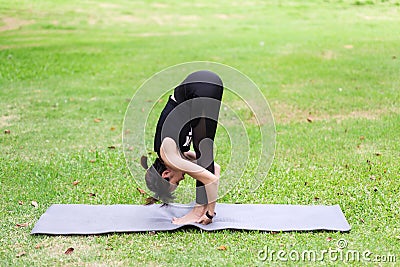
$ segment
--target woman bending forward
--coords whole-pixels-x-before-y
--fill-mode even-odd
[[[181,84],[177,86],[160,115],[157,125],[154,143],[154,149],[158,157],[147,171],[145,177],[148,188],[155,193],[155,198],[159,199],[166,203],[170,202],[174,198],[172,194],[186,173],[196,180],[196,204],[190,212],[181,218],[173,218],[172,223],[177,224],[196,223],[209,224],[215,215],[215,206],[218,195],[218,187],[220,172],[220,166],[214,162],[213,144],[217,127],[220,107],[223,91],[223,85],[219,76],[212,72],[203,70],[191,73]],[[194,151],[189,151],[192,143]]]

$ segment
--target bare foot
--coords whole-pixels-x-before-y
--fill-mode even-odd
[[[207,209],[207,205],[196,205],[191,211],[182,217],[179,218],[175,218],[175,216],[172,220],[172,223],[177,224],[184,224],[197,222],[205,213]]]

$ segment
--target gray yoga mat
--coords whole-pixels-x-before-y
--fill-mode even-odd
[[[119,232],[165,231],[179,229],[182,225],[171,224],[172,217],[180,217],[190,211],[191,207],[174,205],[162,206],[158,204],[148,206],[138,205],[95,205],[73,204],[54,204],[42,215],[30,234],[55,234],[59,235],[70,234],[97,234]],[[303,205],[250,204],[229,204],[219,203],[216,207],[217,215],[209,225],[203,225],[195,223],[189,224],[207,231],[226,229],[236,229],[270,231],[299,231],[322,230],[349,231],[351,228],[338,205],[331,206],[313,205],[309,206]]]

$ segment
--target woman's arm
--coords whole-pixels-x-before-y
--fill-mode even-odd
[[[214,163],[214,170],[215,176],[219,178],[220,176],[220,169],[221,171],[220,165],[215,162]]]
[[[194,151],[188,151],[183,153],[186,158],[191,161],[194,162],[196,161],[196,155]]]
[[[208,203],[207,208],[209,215],[214,216],[215,214],[216,198],[215,201]],[[208,224],[212,222],[212,219],[210,219],[205,215],[204,215],[196,222],[204,224]],[[220,176],[220,165],[218,165],[215,161],[214,163],[214,169],[215,175],[219,180]]]
[[[160,150],[160,154],[162,159],[166,165],[172,169],[180,170],[188,174],[192,177],[202,182],[205,186],[207,196],[209,203],[215,202],[219,196],[217,196],[218,190],[219,176],[215,175],[206,169],[194,163],[187,160],[183,159],[177,146],[175,142],[172,138],[167,137],[163,141]],[[215,211],[211,210],[210,209],[210,213]]]

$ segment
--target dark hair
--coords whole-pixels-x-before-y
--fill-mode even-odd
[[[163,161],[158,158],[157,157],[152,166],[147,169],[145,176],[146,184],[149,189],[150,190],[155,193],[154,198],[158,199],[165,203],[171,202],[174,198],[173,193],[169,191],[170,183],[166,179],[162,178],[162,173],[167,169]]]

